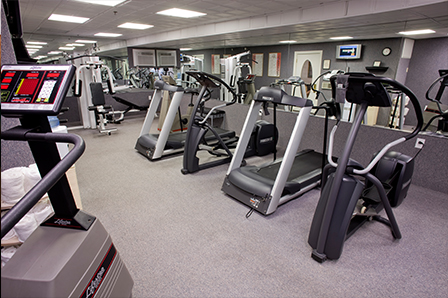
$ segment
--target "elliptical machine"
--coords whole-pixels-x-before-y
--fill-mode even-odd
[[[221,133],[222,129],[211,126],[207,121],[218,109],[232,105],[238,101],[239,95],[231,87],[218,77],[202,72],[195,72],[191,71],[186,73],[195,79],[200,83],[202,87],[196,100],[193,110],[194,119],[190,121],[187,132],[183,160],[183,167],[180,171],[184,174],[193,173],[208,168],[224,164],[230,162],[233,156],[229,148],[236,145],[239,139],[235,134],[227,136]],[[275,126],[265,121],[259,121],[251,136],[251,144],[250,149],[246,150],[245,157],[256,155],[266,155],[275,151],[275,146],[278,140],[274,136]],[[234,98],[230,101],[209,109],[205,108],[204,104],[210,97],[205,95],[210,93],[210,88],[225,88]],[[200,149],[200,145],[206,147],[209,153],[221,158],[200,164],[200,160],[197,154]],[[214,136],[214,140],[207,140],[205,137],[207,133]]]
[[[414,165],[414,158],[405,155],[398,152],[387,151],[392,147],[415,137],[421,129],[423,122],[422,112],[417,98],[407,87],[391,79],[362,73],[348,73],[331,77],[333,98],[342,103],[345,98],[348,102],[359,104],[359,109],[350,131],[342,154],[336,164],[331,157],[335,133],[340,121],[335,125],[330,135],[328,154],[328,164],[323,170],[321,195],[312,220],[308,241],[313,249],[312,258],[321,263],[328,259],[338,259],[341,254],[345,240],[349,237],[369,219],[376,220],[389,226],[395,239],[401,239],[401,234],[391,208],[400,205],[407,194],[411,181]],[[366,168],[349,157],[368,106],[391,107],[391,100],[383,85],[388,85],[399,90],[408,96],[414,107],[418,123],[413,132],[388,144],[376,154]],[[388,220],[378,214],[384,207]]]
[[[438,119],[437,129],[437,133],[439,133],[443,135],[448,136],[448,111],[442,109],[441,99],[445,89],[448,85],[448,69],[440,69],[439,72],[440,77],[435,80],[430,86],[427,91],[425,95],[427,100],[432,102],[436,105],[437,109],[433,109],[428,105],[425,110],[425,114],[426,113],[430,115],[435,114],[434,116],[430,117],[422,131],[426,131],[430,126],[434,120]],[[430,92],[438,82],[440,82],[440,86],[434,99],[430,97]]]
[[[64,99],[75,72],[75,67],[71,65],[3,65],[1,71],[2,91],[1,114],[6,117],[20,118],[21,125],[0,133],[3,140],[27,141],[35,160],[42,178],[8,213],[1,218],[1,238],[42,198],[47,191],[55,214],[39,226],[21,246],[1,270],[1,297],[131,297],[133,281],[110,236],[98,219],[77,208],[65,173],[83,153],[85,148],[84,141],[78,135],[62,133],[52,133],[47,116],[54,116],[59,114]],[[61,160],[55,142],[75,144],[70,152]]]

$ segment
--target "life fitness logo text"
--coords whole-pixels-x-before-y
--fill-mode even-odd
[[[108,252],[94,274],[89,283],[80,297],[83,298],[93,298],[95,295],[98,289],[105,277],[107,273],[110,268],[110,266],[114,259],[116,255],[116,250],[113,244],[111,244],[111,245]]]

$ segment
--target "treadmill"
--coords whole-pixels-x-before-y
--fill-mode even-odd
[[[156,160],[165,156],[183,152],[187,133],[186,131],[175,132],[171,133],[171,129],[182,100],[185,91],[182,87],[171,85],[161,80],[157,80],[154,84],[154,93],[138,139],[135,146],[135,149],[150,160]],[[173,94],[170,106],[164,120],[163,125],[159,134],[153,134],[149,133],[150,129],[152,125],[158,108],[163,96],[163,92],[172,92]],[[232,138],[235,136],[235,132],[223,130],[218,128],[216,128],[221,137]],[[215,139],[215,137],[211,132],[205,135],[206,141],[211,141]]]
[[[257,93],[251,104],[237,147],[222,186],[222,191],[251,208],[247,216],[254,210],[266,215],[273,213],[278,206],[294,198],[319,185],[322,171],[322,161],[326,156],[313,150],[305,150],[297,153],[298,148],[313,106],[312,100],[289,95],[281,89],[270,87],[262,87]],[[275,105],[281,104],[292,108],[296,107],[300,108],[294,127],[283,158],[262,166],[242,166],[245,151],[260,110],[263,106],[266,114],[267,106],[271,103]]]

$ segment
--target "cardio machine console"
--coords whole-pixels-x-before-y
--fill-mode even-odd
[[[1,69],[1,114],[7,117],[16,117],[27,114],[51,115],[55,115],[59,114],[64,99],[75,72],[75,67],[72,65],[3,65]]]

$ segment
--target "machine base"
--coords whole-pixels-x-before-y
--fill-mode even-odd
[[[33,233],[1,270],[1,297],[132,297],[133,280],[113,244],[111,238],[97,218],[88,231],[40,226]]]

